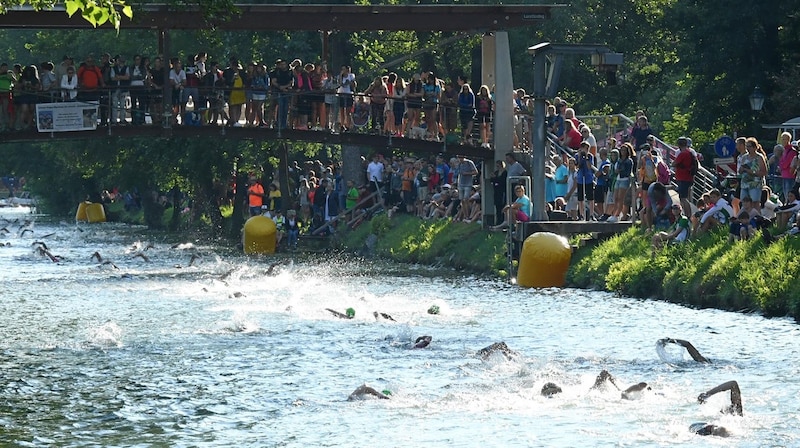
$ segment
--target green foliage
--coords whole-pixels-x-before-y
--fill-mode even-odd
[[[732,310],[758,310],[770,316],[800,316],[800,293],[796,288],[800,265],[795,255],[800,247],[800,238],[784,238],[766,247],[760,238],[733,243],[727,242],[727,229],[721,229],[685,243],[666,246],[651,256],[650,235],[634,229],[605,241],[590,249],[580,249],[568,274],[568,282],[583,287],[593,285],[637,297],[652,297],[702,307],[713,307]]]
[[[391,220],[384,215],[378,215],[367,225],[361,225],[355,230],[346,233],[342,240],[344,246],[354,250],[362,249],[370,233],[379,235],[375,250],[378,255],[402,262],[433,264],[442,264],[459,269],[466,269],[474,272],[498,274],[500,270],[505,269],[504,239],[502,234],[485,232],[480,225],[474,224],[453,223],[448,220],[426,221],[407,215],[394,216]]]

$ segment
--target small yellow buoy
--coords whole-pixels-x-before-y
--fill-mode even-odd
[[[86,208],[86,215],[88,223],[97,223],[106,222],[106,217],[104,209],[103,204],[99,203],[87,203]]]
[[[570,263],[572,251],[567,239],[562,236],[548,232],[540,232],[530,235],[524,242],[520,256],[517,280],[519,285],[525,287],[562,287],[566,280],[566,274]]]
[[[87,212],[86,210],[88,205],[92,203],[90,202],[85,201],[79,203],[75,218],[77,222],[84,222],[88,221]]]
[[[271,254],[275,252],[276,236],[276,226],[273,220],[265,216],[255,216],[248,219],[244,225],[243,234],[243,249],[245,254]]]

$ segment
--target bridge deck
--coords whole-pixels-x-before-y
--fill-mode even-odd
[[[162,138],[222,138],[236,140],[279,140],[309,142],[336,145],[350,145],[368,147],[379,149],[395,149],[402,152],[436,154],[464,155],[475,160],[493,159],[494,150],[466,145],[398,137],[392,137],[353,132],[335,133],[323,131],[238,127],[200,126],[178,126],[167,128],[151,125],[133,126],[122,126],[100,127],[96,130],[44,133],[33,131],[12,132],[0,133],[0,144],[7,142],[69,140],[107,138],[126,138],[139,137]]]

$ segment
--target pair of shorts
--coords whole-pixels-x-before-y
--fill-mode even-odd
[[[593,201],[595,196],[594,193],[594,184],[577,184],[576,188],[578,201],[585,201],[583,200]]]
[[[427,186],[423,187],[417,187],[417,200],[420,201],[426,201],[427,199],[428,194],[428,190]]]
[[[517,221],[520,222],[528,222],[530,218],[529,217],[525,212],[519,209],[518,209],[515,216]]]
[[[676,180],[678,197],[681,199],[688,199],[692,188],[693,183],[692,181],[688,181]],[[760,199],[760,193],[759,195],[759,201]]]
[[[262,101],[260,102],[266,101],[266,94],[264,93],[253,93],[252,96],[252,100],[255,101]]]
[[[626,189],[630,188],[631,184],[631,179],[632,178],[629,177],[625,178],[617,178],[617,179],[615,183],[615,189]]]
[[[596,185],[594,192],[594,201],[598,204],[602,204],[606,201],[606,196],[608,193],[608,187],[605,185]]]
[[[348,110],[352,108],[353,106],[353,98],[352,94],[339,94],[339,106],[344,109]]]
[[[472,186],[463,186],[459,185],[458,187],[459,197],[460,200],[464,200],[469,199],[472,194]]]

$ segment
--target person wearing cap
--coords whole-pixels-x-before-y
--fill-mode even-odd
[[[390,394],[388,390],[384,390],[382,393],[373,388],[364,384],[355,389],[348,397],[348,401],[364,400],[371,397],[375,397],[379,399],[390,399]]]
[[[670,242],[680,243],[685,241],[689,238],[691,231],[691,226],[688,217],[682,212],[682,208],[680,204],[672,204],[670,210],[672,215],[673,223],[670,228],[666,231],[657,232],[652,238],[651,242],[652,244],[653,256],[655,256],[655,252],[666,244]]]
[[[695,157],[690,148],[686,137],[680,137],[677,141],[679,152],[674,161],[675,180],[677,185],[677,192],[681,202],[682,210],[689,214],[691,210],[691,206],[689,199],[694,180],[694,176],[692,172],[692,168],[696,162],[694,159]]]

